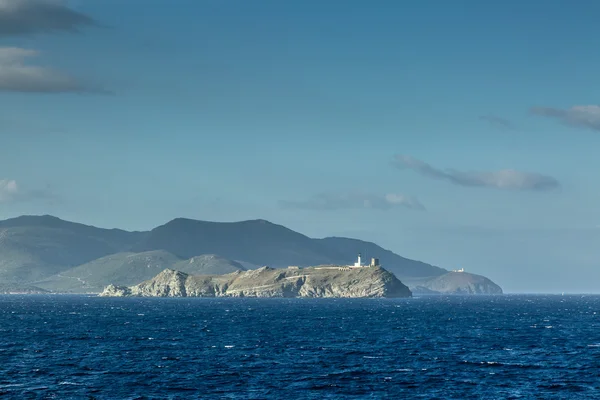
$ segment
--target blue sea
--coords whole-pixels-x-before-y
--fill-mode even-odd
[[[101,298],[89,296],[11,296],[0,296],[0,398],[31,399],[381,399],[425,398],[450,399],[580,399],[600,398],[600,296],[544,296],[418,297],[407,299],[159,299]]]

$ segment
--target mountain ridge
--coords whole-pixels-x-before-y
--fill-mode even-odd
[[[357,253],[363,253],[363,260],[373,257],[380,259],[381,265],[401,279],[429,279],[449,273],[446,269],[402,257],[371,242],[341,237],[312,238],[281,225],[262,219],[252,219],[236,222],[203,221],[186,218],[176,218],[149,231],[128,231],[116,228],[108,229],[66,221],[50,215],[27,215],[0,221],[0,281],[24,284],[34,284],[90,263],[95,268],[118,271],[120,267],[109,263],[91,263],[104,257],[123,253],[142,254],[147,252],[164,251],[183,261],[209,254],[216,254],[224,260],[206,266],[211,273],[231,272],[233,263],[238,263],[237,270],[266,265],[277,268],[285,268],[291,265],[306,267],[318,265],[346,265],[355,263]],[[153,269],[173,267],[168,260],[155,265]],[[100,276],[106,271],[102,270],[96,275]]]

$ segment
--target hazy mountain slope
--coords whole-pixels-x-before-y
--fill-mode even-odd
[[[55,274],[73,267],[109,254],[121,251],[141,239],[142,233],[103,229],[88,226],[64,221],[54,217],[46,216],[25,216],[0,222],[0,280],[8,282],[32,282]]]
[[[313,239],[285,227],[262,220],[256,220],[228,223],[209,222],[178,218],[147,232],[129,232],[117,229],[103,229],[66,221],[50,216],[23,216],[0,222],[0,282],[31,284],[43,281],[46,288],[82,289],[84,283],[95,290],[106,283],[109,278],[116,284],[134,284],[146,279],[146,273],[155,268],[171,268],[194,274],[219,274],[267,265],[275,268],[296,265],[304,267],[328,264],[342,265],[353,263],[358,252],[362,253],[367,263],[370,257],[378,257],[383,266],[403,280],[408,279],[429,278],[446,274],[446,270],[399,256],[372,243],[353,239],[334,237],[322,239]],[[225,259],[206,260],[197,256],[204,254],[218,254]],[[82,266],[69,274],[63,272]],[[150,267],[144,257],[150,257]]]
[[[38,287],[33,286],[29,285],[23,285],[16,283],[0,283],[0,294],[44,294],[48,292]]]
[[[414,293],[421,294],[502,294],[503,292],[499,286],[489,279],[483,276],[464,272],[449,272],[440,276],[428,279],[423,279],[406,282]]]
[[[421,262],[408,259],[400,256],[373,243],[355,239],[336,237],[330,237],[322,239],[318,239],[319,242],[339,253],[353,258],[344,261],[353,263],[356,253],[362,253],[364,262],[370,262],[370,257],[379,258],[381,264],[384,268],[393,273],[401,279],[405,277],[417,277],[438,276],[447,273],[447,270]]]
[[[178,257],[164,251],[154,251],[143,253],[119,253],[108,255],[60,273],[47,279],[34,283],[38,286],[48,290],[59,291],[79,291],[94,292],[103,287],[109,282],[128,282],[123,284],[129,285],[138,283],[181,261]]]
[[[226,274],[237,271],[244,271],[248,269],[240,263],[230,260],[221,257],[213,254],[192,257],[188,260],[183,260],[176,263],[171,268],[192,275],[219,275]]]
[[[183,272],[194,274],[223,274],[246,269],[239,264],[214,255],[207,255],[195,257],[189,260],[182,260],[174,255],[165,251],[160,250],[140,253],[119,253],[106,256],[77,267],[67,270],[35,284],[40,287],[49,290],[60,292],[99,292],[107,285],[113,283],[119,285],[133,285],[151,278],[166,268],[172,268],[176,267]]]
[[[290,265],[308,266],[315,265],[337,263],[344,260],[344,256],[314,240],[282,226],[273,224],[263,220],[256,220],[231,223],[222,223],[199,221],[179,218],[152,230],[140,243],[133,247],[134,251],[140,252],[152,250],[165,250],[184,258],[189,258],[199,254],[215,253],[229,259],[242,260],[257,265],[268,265],[274,267],[286,267]]]

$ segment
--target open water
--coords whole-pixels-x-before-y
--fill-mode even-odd
[[[0,296],[0,398],[24,399],[150,399],[154,398],[251,399],[321,399],[438,398],[443,399],[600,398],[600,296],[531,296],[427,297],[392,300],[360,299],[132,299],[79,296],[12,296]]]

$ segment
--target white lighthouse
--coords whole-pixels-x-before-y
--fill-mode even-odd
[[[361,255],[359,252],[358,257],[358,259],[354,266],[355,267],[360,267],[362,266],[361,261]]]

